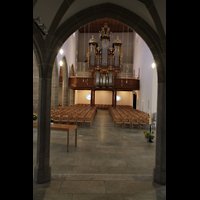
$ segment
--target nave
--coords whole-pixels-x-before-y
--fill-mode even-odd
[[[33,182],[33,199],[38,200],[51,200],[49,199],[62,200],[66,199],[73,200],[79,200],[86,199],[88,200],[97,199],[134,200],[144,199],[153,200],[157,199],[162,200],[166,199],[165,194],[166,190],[166,186],[162,186],[153,182],[153,169],[155,165],[155,137],[153,143],[147,143],[141,129],[117,129],[113,126],[113,122],[108,110],[102,110],[98,109],[94,119],[92,127],[88,124],[83,128],[80,124],[78,127],[78,145],[74,148],[74,131],[70,132],[69,152],[67,152],[66,141],[66,133],[62,131],[51,131],[50,162],[52,178],[49,183],[39,184]],[[37,132],[37,129],[33,129],[33,168],[36,164]]]

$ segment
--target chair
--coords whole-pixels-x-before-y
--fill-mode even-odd
[[[123,129],[123,122],[121,117],[115,117],[115,121],[116,127],[117,129],[117,124],[121,125]]]
[[[129,125],[131,129],[131,124],[130,117],[124,117],[122,121],[123,121],[123,128],[125,128],[125,124],[129,124]]]
[[[68,115],[63,115],[62,117],[61,124],[67,123],[66,124],[69,122],[68,117]]]
[[[92,119],[92,115],[90,114],[86,116],[84,121],[84,125],[85,127],[86,123],[90,123],[90,128],[91,128],[93,120]]]
[[[139,130],[139,123],[137,119],[136,118],[132,118],[131,121],[131,128],[133,128],[133,124],[135,127],[136,125]]]
[[[78,123],[82,123],[82,127],[84,127],[84,118],[86,114],[82,114],[78,116],[77,117],[77,122],[76,120],[78,126]]]
[[[76,124],[77,118],[76,112],[75,114],[72,114],[69,119],[69,123],[71,123],[71,122],[75,124],[76,126],[77,122]]]
[[[149,124],[149,120],[145,118],[140,118],[139,122],[140,126],[140,130],[141,129],[141,125],[145,125],[146,129],[149,127],[147,127]]]
[[[54,123],[59,123],[60,125],[61,120],[61,116],[59,115],[55,115],[54,118]]]

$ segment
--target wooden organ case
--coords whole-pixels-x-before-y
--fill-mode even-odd
[[[89,69],[92,73],[92,77],[94,78],[94,84],[95,88],[113,88],[114,84],[114,78],[120,70],[121,67],[123,54],[122,55],[121,47],[122,43],[118,36],[117,37],[117,38],[113,43],[111,47],[109,49],[109,43],[110,39],[112,36],[112,32],[110,32],[110,28],[109,28],[107,23],[106,22],[99,33],[99,37],[101,42],[101,44],[99,47],[97,42],[93,35],[92,36],[88,43],[89,43],[89,52],[87,53],[88,65]]]

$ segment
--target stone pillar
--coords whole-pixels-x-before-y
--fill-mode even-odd
[[[69,105],[74,105],[75,103],[75,90],[73,89],[69,89],[69,93],[70,93],[69,97],[70,97],[69,101]]]
[[[158,87],[157,106],[157,113],[156,140],[156,161],[154,171],[154,182],[164,185],[166,184],[166,83],[158,83]]]
[[[92,106],[96,105],[95,104],[95,90],[93,88],[91,91],[91,101],[90,101]]]
[[[52,79],[52,84],[51,88],[52,86],[51,93],[51,109],[58,109],[59,101],[59,81],[58,72],[57,61],[56,58],[53,66]]]
[[[37,60],[35,54],[33,50],[33,113],[37,114],[38,116],[38,97],[39,81],[39,72]]]
[[[67,62],[65,57],[63,57],[62,62],[63,60],[62,73],[62,106],[68,106],[69,104],[69,93],[68,82],[69,84],[68,71]]]
[[[112,104],[113,107],[116,107],[116,92],[117,94],[116,90],[113,90]]]
[[[49,182],[51,179],[51,168],[49,164],[50,162],[50,127],[51,107],[51,78],[39,78],[39,96],[38,103],[39,101],[38,108],[38,118],[37,139],[37,155],[36,166],[34,169],[34,181],[38,183],[42,183]]]

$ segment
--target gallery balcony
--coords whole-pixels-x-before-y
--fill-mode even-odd
[[[102,84],[104,85],[99,86],[95,86],[95,82],[94,78],[88,77],[84,77],[70,76],[69,81],[69,89],[73,89],[78,90],[85,89],[90,90],[88,89],[103,90],[113,90],[124,91],[139,90],[139,79],[133,78],[114,78],[114,85],[112,86],[108,86],[108,84],[106,82]]]

